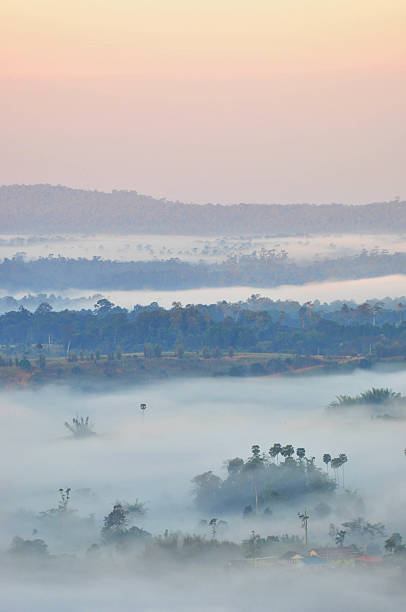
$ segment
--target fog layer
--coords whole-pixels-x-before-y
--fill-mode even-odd
[[[388,386],[406,394],[405,371],[381,370],[359,371],[346,375],[174,381],[96,394],[51,387],[36,391],[3,392],[1,398],[0,448],[3,471],[0,490],[1,550],[6,550],[15,535],[28,539],[33,535],[46,540],[52,554],[74,553],[82,560],[79,573],[69,565],[56,569],[51,590],[40,585],[49,573],[37,565],[34,571],[9,573],[2,594],[4,610],[79,610],[197,610],[220,611],[247,610],[272,595],[278,611],[291,611],[298,603],[304,611],[328,609],[381,610],[393,577],[380,573],[377,580],[361,573],[357,579],[345,573],[345,592],[331,573],[320,580],[297,570],[231,574],[222,567],[167,569],[164,575],[148,564],[135,576],[117,558],[108,568],[91,565],[82,555],[98,538],[102,520],[116,501],[146,501],[148,513],[136,523],[154,535],[167,529],[195,533],[203,514],[194,507],[191,478],[209,469],[224,477],[224,460],[235,456],[248,457],[252,444],[259,444],[265,452],[276,441],[305,447],[320,466],[323,453],[347,453],[346,486],[357,491],[363,499],[367,520],[385,522],[388,533],[402,530],[406,488],[404,482],[405,421],[372,420],[351,412],[344,416],[331,415],[325,408],[336,394],[356,394],[372,386]],[[71,504],[81,518],[94,513],[93,523],[79,533],[54,534],[38,522],[38,513],[55,506],[59,487],[72,487]],[[229,524],[227,539],[242,540],[254,528],[263,535],[301,532],[296,513],[303,508],[290,506],[279,516],[266,522],[242,519],[240,515],[224,516]],[[89,415],[97,436],[75,440],[62,425],[78,414]],[[343,515],[311,523],[312,536],[323,544],[328,543],[328,521],[357,518]],[[399,610],[400,584],[396,582],[386,610]],[[141,402],[148,403],[144,413],[138,408]],[[65,581],[76,583],[69,589]],[[96,581],[104,575],[102,586]],[[295,589],[289,588],[293,577]]]

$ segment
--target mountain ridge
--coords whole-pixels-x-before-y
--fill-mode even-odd
[[[34,185],[0,185],[0,225],[2,233],[52,233],[56,232],[75,233],[92,232],[126,234],[216,235],[253,234],[290,235],[314,233],[397,233],[406,231],[406,202],[397,201],[363,204],[255,204],[243,203],[226,205],[220,204],[190,204],[139,194],[135,191],[117,190],[110,192],[76,189],[59,185],[38,184]]]

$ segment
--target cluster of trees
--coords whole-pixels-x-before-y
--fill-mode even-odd
[[[31,311],[35,310],[43,303],[47,303],[55,309],[60,310],[66,309],[79,310],[82,308],[91,308],[95,302],[104,296],[97,294],[95,296],[72,298],[58,295],[42,293],[35,294],[28,294],[22,297],[6,296],[0,298],[0,315],[12,311],[16,311],[23,307]]]
[[[347,455],[344,453],[340,453],[337,457],[333,458],[328,452],[323,455],[323,461],[326,465],[328,471],[329,465],[333,471],[336,483],[339,481],[338,475],[338,471],[340,468],[344,468],[344,466],[348,461]],[[344,478],[344,469],[342,469],[342,473],[343,489],[345,485]]]
[[[42,292],[44,287],[56,290],[72,288],[90,290],[128,290],[141,289],[174,290],[204,287],[249,286],[275,287],[284,284],[299,285],[310,282],[319,282],[331,279],[343,280],[382,276],[392,274],[403,274],[406,266],[406,253],[398,253],[390,254],[384,251],[363,251],[358,255],[333,258],[317,259],[313,261],[298,263],[288,259],[286,252],[277,252],[263,249],[250,255],[232,256],[221,262],[209,263],[204,262],[194,263],[174,259],[145,261],[131,261],[127,262],[106,260],[95,257],[91,259],[82,258],[76,259],[49,256],[30,261],[24,261],[23,256],[17,255],[10,259],[6,258],[0,264],[0,280],[1,286],[11,291],[30,290]]]
[[[292,444],[282,445],[276,442],[267,453],[262,453],[259,445],[252,445],[251,456],[245,461],[241,458],[237,457],[227,461],[227,477],[222,479],[209,471],[196,476],[193,480],[196,504],[198,508],[207,511],[221,513],[234,513],[243,512],[245,517],[254,512],[268,515],[281,503],[303,500],[306,496],[313,495],[320,498],[327,497],[336,490],[337,482],[315,465],[315,457],[306,458],[306,450],[302,447],[295,449]]]
[[[371,549],[371,543],[377,538],[381,538],[385,537],[385,526],[381,523],[372,523],[361,517],[359,518],[344,522],[341,527],[337,527],[334,523],[330,523],[329,535],[337,546],[344,546],[345,540],[351,538],[351,542],[364,547],[369,544]],[[391,541],[390,539],[385,542],[385,549],[389,550],[387,543]]]
[[[276,300],[253,293],[247,300],[234,303],[223,300],[212,304],[206,305],[198,304],[200,311],[207,312],[212,321],[220,321],[228,317],[237,320],[241,311],[248,310],[266,312],[276,321],[289,327],[303,326],[311,320],[323,318],[348,326],[368,323],[381,326],[386,323],[400,325],[404,319],[406,307],[406,297],[400,297],[393,299],[386,297],[382,301],[370,300],[358,305],[353,300],[336,300],[330,303],[321,303],[318,299],[302,304],[295,300]],[[85,297],[71,298],[54,294],[41,293],[31,294],[18,298],[11,296],[0,297],[0,314],[18,310],[22,307],[33,312],[42,304],[48,304],[55,310],[70,310],[91,309],[95,302],[105,298],[101,294]],[[132,312],[136,314],[145,311],[160,309],[158,302],[153,302],[147,306],[135,305]]]
[[[179,531],[175,532],[164,531],[162,535],[153,536],[143,529],[136,527],[128,527],[128,518],[123,506],[117,503],[105,518],[99,542],[91,545],[87,552],[89,558],[102,556],[105,548],[108,555],[112,546],[117,553],[141,552],[140,561],[144,563],[149,560],[188,561],[192,559],[216,559],[222,562],[234,559],[233,563],[238,564],[237,558],[257,559],[263,557],[279,555],[281,560],[289,558],[293,555],[292,551],[306,555],[308,547],[300,536],[287,534],[262,536],[253,529],[250,536],[239,544],[222,538],[185,534]],[[360,555],[366,550],[368,554],[381,554],[381,547],[375,540],[385,537],[384,526],[380,523],[373,524],[361,518],[343,523],[343,529],[330,524],[329,535],[337,547],[343,547],[347,539],[351,544],[351,548]],[[7,553],[16,560],[30,560],[35,562],[39,560],[52,559],[45,541],[39,538],[30,540],[15,536]],[[385,560],[389,562],[392,556],[396,557],[396,562],[404,561],[406,550],[402,536],[395,532],[384,541],[384,550],[389,554]]]
[[[396,554],[406,554],[406,547],[403,543],[403,538],[398,532],[394,532],[385,542],[385,550],[391,553]]]
[[[105,516],[103,527],[101,531],[101,540],[103,544],[113,544],[117,547],[122,549],[129,548],[150,537],[152,535],[143,529],[136,526],[129,527],[129,520],[131,515],[138,514],[142,515],[146,512],[143,507],[137,512],[132,508],[121,503],[115,503],[111,512]]]
[[[45,367],[43,346],[62,345],[64,353],[74,360],[80,351],[91,352],[95,360],[101,352],[110,354],[112,358],[120,358],[121,351],[130,352],[144,351],[147,358],[160,357],[162,350],[175,350],[179,358],[183,357],[184,351],[204,351],[203,357],[221,356],[220,350],[231,356],[234,350],[309,355],[395,355],[406,356],[406,323],[375,325],[365,320],[350,327],[312,314],[309,305],[305,305],[303,316],[297,321],[297,327],[287,324],[279,318],[275,321],[268,312],[236,309],[233,316],[229,315],[228,305],[222,310],[220,304],[214,312],[207,307],[190,305],[183,307],[177,302],[168,310],[159,307],[136,309],[130,312],[125,309],[116,307],[107,300],[101,299],[92,310],[54,312],[49,304],[41,304],[34,313],[23,308],[0,315],[0,342],[6,355],[0,363],[9,365],[10,354],[17,352],[11,347],[36,347],[39,359]]]
[[[162,535],[153,536],[146,530],[133,524],[146,515],[146,505],[137,499],[134,503],[116,501],[111,511],[105,515],[101,529],[92,532],[88,545],[96,540],[87,550],[89,556],[111,557],[111,549],[124,553],[141,552],[144,560],[162,559],[162,554],[171,559],[185,560],[204,556],[208,554],[227,559],[239,557],[257,558],[267,554],[285,553],[293,550],[308,553],[307,522],[309,515],[306,511],[298,516],[306,521],[306,536],[282,534],[263,537],[253,530],[248,538],[237,544],[223,539],[229,526],[226,521],[216,518],[201,520],[197,529],[201,533],[190,535],[166,530]],[[274,502],[280,496],[276,490],[272,490],[267,479],[284,491],[284,499],[296,504],[304,490],[303,474],[308,482],[306,492],[318,495],[332,494],[336,485],[314,465],[314,457],[307,459],[304,447],[295,448],[290,444],[283,445],[276,443],[263,455],[258,445],[253,445],[251,455],[246,461],[238,458],[227,461],[228,475],[225,481],[210,484],[217,487],[217,497],[226,494],[235,501],[238,496],[236,488],[242,488],[238,503],[245,501],[246,483],[249,484],[251,498],[257,495],[257,505],[262,511],[265,495]],[[355,549],[365,550],[369,554],[380,554],[379,540],[385,538],[385,527],[381,522],[374,523],[361,517],[343,522],[339,527],[331,522],[328,534],[337,547],[343,547],[347,540]],[[50,526],[70,537],[82,526],[89,532],[89,520],[77,517],[70,506],[71,488],[60,488],[58,506],[40,514],[41,526],[41,535],[47,533],[46,528]],[[9,552],[14,558],[33,560],[50,557],[47,544],[42,537],[29,540],[17,536],[12,540]],[[383,542],[385,550],[392,555],[405,555],[406,548],[400,534],[395,532]],[[199,495],[203,480],[210,472],[193,479]],[[246,508],[244,514],[247,518],[256,512]],[[313,512],[309,514],[312,522],[317,514]],[[206,490],[203,495],[207,496],[207,478],[204,479]],[[226,504],[229,513],[236,509]],[[202,529],[209,532],[201,536]],[[217,499],[217,505],[225,504]],[[33,529],[33,535],[37,535],[37,529]],[[267,507],[264,514],[271,513]]]

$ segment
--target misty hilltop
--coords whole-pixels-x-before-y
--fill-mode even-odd
[[[63,186],[41,185],[11,185],[0,187],[0,225],[4,233],[23,232],[96,232],[150,234],[206,235],[255,234],[289,235],[311,233],[389,233],[406,231],[406,202],[396,201],[358,205],[326,204],[319,205],[311,204],[240,204],[230,205],[210,204],[200,205],[169,201],[139,194],[135,191],[114,190],[110,193],[67,188]]]

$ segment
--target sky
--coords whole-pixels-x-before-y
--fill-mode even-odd
[[[3,0],[0,7],[0,72],[1,102],[0,124],[3,146],[0,153],[0,183],[48,183],[103,190],[132,189],[158,197],[198,202],[364,202],[406,197],[406,179],[403,162],[406,152],[404,111],[406,94],[406,3],[402,0],[222,0],[57,0]]]

